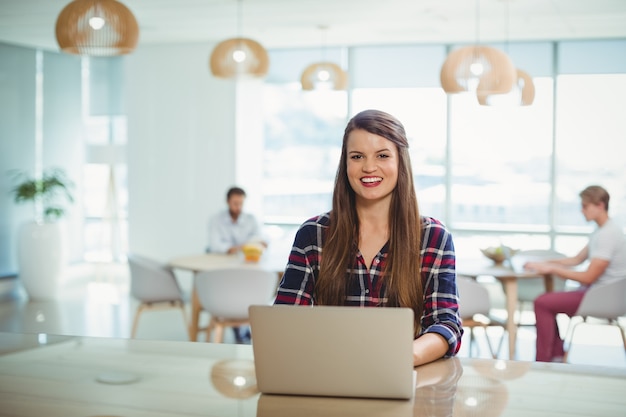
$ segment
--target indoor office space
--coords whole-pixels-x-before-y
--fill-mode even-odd
[[[346,123],[364,109],[379,109],[396,117],[404,125],[420,214],[438,219],[452,235],[463,332],[457,356],[416,367],[417,385],[412,408],[366,407],[370,415],[414,415],[420,404],[431,404],[434,415],[499,415],[565,412],[616,416],[626,379],[625,293],[619,288],[601,296],[585,324],[580,316],[556,315],[557,331],[566,341],[566,363],[535,362],[537,334],[533,300],[548,292],[581,290],[578,282],[524,270],[524,262],[578,255],[598,226],[584,216],[579,193],[589,185],[602,185],[610,194],[609,217],[626,233],[626,118],[626,3],[620,0],[568,1],[485,0],[360,2],[240,0],[155,2],[98,0],[94,17],[113,2],[117,14],[126,8],[138,25],[124,28],[138,37],[125,49],[64,49],[54,30],[65,6],[87,0],[29,0],[0,6],[0,372],[0,401],[18,416],[39,415],[48,403],[53,415],[188,415],[213,414],[245,416],[284,415],[305,407],[325,415],[343,415],[341,405],[293,396],[283,402],[258,391],[252,352],[255,337],[239,337],[248,327],[247,317],[231,318],[208,334],[204,329],[220,317],[209,314],[199,277],[219,268],[271,271],[271,296],[287,266],[297,230],[305,221],[330,210]],[[227,208],[226,193],[234,185],[246,190],[244,212],[255,216],[265,243],[259,260],[248,260],[243,252],[232,255],[210,253],[210,219]],[[246,68],[217,55],[228,39],[244,37],[253,40],[246,51],[255,58]],[[233,284],[212,301],[233,308],[250,293],[265,294],[248,284]],[[42,177],[59,192],[52,203],[34,195]],[[160,290],[170,292],[166,303],[150,303]],[[505,73],[511,75],[510,85],[499,91]],[[345,407],[365,407],[353,398]],[[588,260],[573,269],[585,271]],[[581,405],[579,398],[597,399]]]

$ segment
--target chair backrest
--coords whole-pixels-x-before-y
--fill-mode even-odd
[[[481,284],[470,278],[462,276],[457,276],[457,288],[459,295],[459,312],[462,318],[469,319],[478,314],[488,316],[491,308],[491,302],[488,290]]]
[[[256,305],[271,304],[275,297],[278,280],[277,273],[258,268],[246,267],[231,267],[201,272],[197,274],[194,280],[195,289],[203,309],[215,317],[234,319],[248,319],[248,309],[250,305]]]
[[[605,283],[594,284],[587,290],[575,315],[577,316],[613,319],[626,315],[626,277]]]
[[[511,260],[511,267],[517,271],[522,270],[523,266],[526,262],[534,262],[555,259],[564,258],[565,254],[552,250],[524,250],[516,253]],[[545,286],[543,278],[537,278],[535,279],[528,279],[518,280],[518,300],[531,302],[540,295],[545,293]],[[554,277],[553,282],[553,291],[563,291],[565,288],[566,280]]]
[[[148,258],[134,254],[127,255],[131,279],[131,295],[142,302],[149,302],[172,301],[183,300],[183,295],[179,285],[173,272],[165,265]]]

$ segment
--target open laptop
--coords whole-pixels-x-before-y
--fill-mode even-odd
[[[265,394],[408,399],[413,397],[415,390],[415,372],[413,366],[412,344],[414,312],[407,308],[373,308],[318,306],[314,307],[275,305],[271,306],[250,306],[249,311],[257,384],[259,391]]]

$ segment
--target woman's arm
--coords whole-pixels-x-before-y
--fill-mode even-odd
[[[435,220],[431,219],[424,224],[424,228],[422,248],[422,276],[425,280],[424,287],[424,309],[421,321],[421,333],[414,342],[414,360],[418,365],[443,357],[452,357],[459,351],[463,331],[460,316],[458,311],[459,305],[455,268],[456,260],[452,236],[442,224]],[[423,341],[419,341],[427,336]]]
[[[428,333],[419,337],[413,341],[413,362],[414,366],[418,366],[424,364],[434,361],[443,357],[449,349],[449,345],[442,335],[437,333]]]
[[[315,218],[304,223],[297,231],[287,265],[278,289],[274,304],[309,305],[314,304],[314,288],[316,276],[319,271],[319,258],[322,242],[316,241],[321,237],[322,233],[318,233],[318,228],[324,227]]]

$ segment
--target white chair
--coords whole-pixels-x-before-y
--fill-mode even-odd
[[[586,292],[576,312],[570,321],[566,334],[565,341],[565,345],[566,349],[563,361],[567,363],[567,358],[573,344],[574,332],[577,326],[582,323],[586,323],[589,317],[606,320],[608,324],[616,326],[620,331],[625,352],[626,352],[626,337],[624,329],[620,324],[618,319],[626,315],[626,278],[603,284],[592,285]],[[575,318],[579,318],[583,319],[574,323]]]
[[[518,317],[516,321],[518,326],[525,325],[530,325],[534,326],[534,323],[522,323],[522,314],[527,308],[532,310],[534,299],[545,292],[545,283],[544,278],[525,278],[517,280],[518,290]],[[565,254],[551,250],[527,250],[518,252],[511,258],[511,267],[517,271],[522,270],[525,262],[536,262],[554,259],[564,258]],[[553,291],[565,291],[566,280],[555,277],[553,280]]]
[[[198,332],[206,332],[206,340],[210,342],[212,333],[214,330],[214,343],[223,343],[224,327],[237,327],[249,324],[248,307],[254,305],[271,304],[275,298],[278,279],[275,272],[255,268],[243,267],[234,267],[205,271],[197,273],[194,279],[195,290],[201,306],[210,316],[209,326],[200,328]]]
[[[183,294],[172,270],[165,265],[148,258],[134,254],[127,254],[131,280],[131,295],[139,301],[140,303],[136,311],[132,326],[131,337],[135,338],[141,313],[148,309],[179,308],[182,314],[186,331],[189,332],[185,308],[185,302]]]
[[[457,288],[459,295],[459,312],[461,316],[463,327],[469,329],[470,334],[469,357],[472,353],[472,347],[474,340],[474,328],[481,327],[485,335],[491,356],[495,359],[497,358],[501,348],[505,331],[505,322],[491,315],[491,302],[488,290],[484,286],[473,279],[462,276],[457,276]],[[487,328],[493,326],[501,327],[503,331],[496,351],[495,352],[487,333]]]

